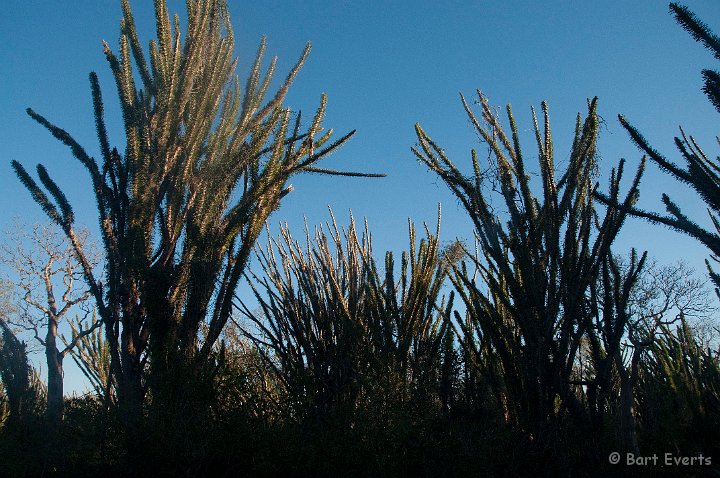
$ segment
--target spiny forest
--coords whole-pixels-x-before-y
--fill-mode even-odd
[[[434,225],[408,224],[407,249],[400,254],[374,252],[370,226],[351,218],[349,227],[338,227],[335,218],[299,234],[284,227],[276,238],[262,236],[267,220],[293,190],[288,180],[301,173],[355,176],[357,181],[376,181],[377,172],[335,170],[324,161],[354,135],[336,136],[324,125],[325,97],[311,115],[296,114],[284,101],[309,52],[309,46],[276,89],[272,89],[275,63],[263,69],[264,41],[246,81],[235,74],[233,31],[224,0],[188,0],[186,26],[170,15],[164,1],[155,1],[157,36],[144,50],[128,0],[124,0],[119,46],[104,45],[121,107],[125,144],[118,148],[109,141],[100,82],[94,72],[89,77],[100,156],[95,158],[55,121],[29,108],[26,114],[66,146],[87,171],[97,213],[98,244],[93,244],[86,225],[76,223],[72,205],[48,168],[39,163],[34,171],[19,157],[11,168],[50,222],[21,232],[37,250],[4,247],[4,260],[16,268],[18,284],[3,283],[0,350],[0,476],[619,476],[718,476],[720,467],[720,355],[716,325],[699,319],[711,317],[718,298],[703,284],[707,278],[720,296],[720,161],[681,129],[675,151],[657,152],[638,128],[620,115],[631,153],[639,149],[644,159],[631,164],[620,161],[600,183],[598,98],[590,99],[578,115],[574,131],[553,132],[573,139],[557,164],[547,105],[517,119],[509,105],[500,115],[481,92],[460,101],[488,156],[471,149],[470,160],[453,160],[419,123],[407,157],[445,183],[475,228],[475,241],[441,241],[441,210]],[[616,249],[615,240],[629,217],[643,218],[649,228],[670,227],[708,247],[707,270],[694,277],[684,266],[659,266],[642,251]],[[646,166],[662,169],[674,187],[692,190],[707,206],[714,230],[699,225],[707,218],[687,216],[668,193],[662,196],[665,212],[640,209],[637,203]],[[670,4],[676,22],[720,61],[720,39],[686,7]],[[66,394],[63,377],[66,358],[78,363],[93,391],[82,396]],[[704,92],[720,114],[720,72],[703,70]],[[30,339],[42,346],[46,384],[27,358]],[[660,454],[657,466],[630,467],[625,457],[649,457]],[[666,453],[691,460],[681,466],[663,466]],[[536,144],[521,144],[521,132],[529,124]],[[20,288],[20,304],[13,303],[12,287]],[[70,319],[72,307],[86,311]]]

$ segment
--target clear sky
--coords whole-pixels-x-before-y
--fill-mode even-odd
[[[339,222],[346,224],[349,210],[370,222],[376,254],[407,247],[407,218],[434,224],[438,201],[443,203],[442,239],[473,237],[464,213],[442,183],[415,160],[409,148],[416,143],[413,126],[418,121],[459,166],[469,167],[469,148],[480,147],[459,102],[458,92],[470,96],[480,88],[496,106],[512,103],[520,130],[527,135],[531,130],[530,108],[548,100],[558,165],[568,156],[577,111],[585,112],[587,98],[599,96],[599,112],[605,121],[600,137],[601,171],[604,178],[623,156],[632,173],[641,156],[617,121],[617,113],[625,114],[657,149],[679,162],[672,140],[681,124],[713,156],[717,156],[718,115],[701,91],[700,69],[717,67],[717,61],[674,22],[664,1],[499,1],[475,0],[370,2],[366,1],[229,1],[241,79],[245,77],[262,34],[268,37],[268,54],[279,56],[278,78],[282,78],[310,40],[313,51],[288,96],[287,106],[312,113],[324,91],[329,97],[325,126],[334,128],[338,135],[357,128],[358,133],[346,146],[325,161],[324,167],[389,174],[386,179],[357,179],[307,175],[292,179],[295,189],[269,221],[273,233],[281,220],[300,236],[304,216],[311,227],[328,219],[327,206],[332,207]],[[44,0],[8,0],[0,20],[0,187],[6,199],[0,213],[0,230],[7,230],[16,216],[27,223],[45,221],[44,215],[12,173],[10,160],[18,160],[31,170],[41,161],[68,194],[79,222],[97,228],[87,173],[68,150],[25,114],[29,106],[74,135],[93,156],[98,153],[87,73],[97,71],[103,89],[111,140],[121,148],[124,144],[114,84],[102,51],[103,38],[117,51],[120,13],[119,1],[76,0],[61,3]],[[706,250],[684,236],[631,218],[615,247],[620,254],[634,246],[667,263],[683,258],[703,275]],[[650,165],[641,188],[641,206],[661,211],[660,194],[665,191],[678,200],[688,214],[707,226],[706,208],[681,186]],[[131,0],[143,45],[155,35],[152,1]],[[693,0],[684,3],[720,33],[720,2]],[[170,11],[183,12],[184,2],[170,1]],[[524,143],[528,161],[534,157],[532,141]],[[68,371],[69,389],[78,388],[75,375]]]

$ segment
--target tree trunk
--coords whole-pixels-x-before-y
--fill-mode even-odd
[[[632,380],[629,377],[621,379],[620,410],[620,423],[621,443],[623,450],[636,454],[640,453],[636,433],[636,426],[633,408],[634,397]]]
[[[124,352],[124,361],[122,373],[123,374],[119,381],[119,399],[123,421],[129,433],[142,423],[142,409],[144,398],[144,391],[142,385],[140,365],[138,359],[125,351]]]
[[[55,427],[59,425],[62,420],[64,409],[63,368],[63,356],[58,350],[56,343],[57,335],[57,321],[51,318],[48,330],[45,348],[48,370],[47,405],[47,417],[51,425]]]
[[[141,376],[135,367],[126,363],[128,368],[124,368],[122,377],[118,381],[119,388],[118,393],[118,398],[122,428],[124,432],[126,449],[130,461],[127,463],[133,463],[133,457],[137,457],[141,455],[144,448],[143,423],[143,414],[144,392],[142,385]]]
[[[639,454],[639,447],[637,439],[635,415],[634,414],[634,388],[638,377],[640,357],[643,349],[637,344],[632,357],[630,370],[629,372],[621,370],[620,417],[620,422],[621,444],[624,450],[632,453]]]

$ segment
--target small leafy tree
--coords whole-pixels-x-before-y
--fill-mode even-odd
[[[13,161],[15,172],[49,217],[61,227],[73,245],[103,323],[111,357],[111,372],[117,381],[119,402],[128,429],[136,428],[147,388],[155,389],[155,399],[160,399],[167,374],[189,372],[189,378],[175,381],[186,389],[208,358],[230,315],[232,298],[262,225],[293,187],[287,184],[290,177],[301,172],[353,175],[315,167],[316,163],[334,151],[351,136],[352,132],[332,143],[332,130],[323,132],[321,125],[327,101],[324,96],[305,130],[299,113],[295,116],[282,104],[289,88],[309,53],[309,45],[272,98],[264,102],[276,67],[274,60],[262,76],[261,65],[266,45],[262,41],[244,89],[234,73],[233,35],[225,0],[187,1],[188,24],[183,37],[177,14],[171,21],[165,1],[155,1],[157,40],[151,41],[149,62],[140,44],[128,0],[122,0],[121,36],[117,56],[106,43],[104,51],[117,85],[124,125],[125,151],[113,148],[105,125],[103,101],[97,76],[92,72],[90,79],[101,156],[99,163],[68,133],[29,108],[28,114],[68,147],[89,172],[101,229],[106,268],[103,281],[96,276],[78,237],[71,205],[43,165],[36,169],[44,191],[20,163]],[[201,343],[199,331],[203,323],[208,328]],[[168,400],[181,401],[182,394]]]

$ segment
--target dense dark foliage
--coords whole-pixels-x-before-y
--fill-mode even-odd
[[[100,216],[107,266],[99,281],[75,236],[72,209],[43,166],[38,166],[39,179],[52,200],[18,162],[13,164],[20,179],[72,242],[104,327],[77,338],[79,350],[73,355],[95,390],[82,397],[65,398],[63,421],[51,427],[42,409],[43,390],[27,361],[24,346],[1,316],[0,474],[11,476],[419,476],[711,476],[720,463],[720,349],[698,320],[709,315],[706,289],[683,267],[655,267],[644,254],[614,250],[613,242],[628,215],[641,215],[691,233],[681,213],[666,200],[671,219],[635,210],[643,167],[625,187],[622,162],[612,173],[607,193],[597,185],[597,99],[588,102],[587,115],[579,116],[566,169],[557,169],[547,104],[540,124],[533,111],[540,183],[532,182],[512,110],[508,105],[506,127],[479,94],[480,115],[462,98],[469,119],[488,148],[489,165],[482,164],[473,149],[471,174],[464,174],[418,124],[415,156],[444,181],[465,208],[475,228],[476,248],[459,241],[440,246],[440,213],[434,231],[425,225],[421,241],[410,223],[408,251],[376,258],[368,225],[359,234],[353,219],[345,230],[333,221],[297,241],[286,227],[263,248],[255,246],[263,223],[289,192],[288,177],[300,172],[338,173],[313,166],[347,139],[328,145],[329,135],[317,139],[325,101],[304,133],[281,104],[303,58],[272,101],[260,107],[268,83],[258,74],[262,49],[245,90],[227,85],[232,76],[232,37],[224,1],[188,1],[188,39],[182,45],[177,21],[172,27],[163,1],[156,2],[159,40],[151,45],[151,63],[146,64],[125,0],[120,59],[105,51],[118,83],[128,142],[124,155],[108,145],[97,78],[91,77],[103,161],[100,166],[65,132],[30,110],[30,115],[71,148],[91,173]],[[712,207],[718,199],[711,183],[717,169],[691,140],[677,141],[690,166],[687,172],[665,162],[627,125],[636,143],[664,168],[690,183]],[[610,452],[646,456],[704,457],[708,462],[680,467],[612,465]],[[680,23],[712,49],[718,40],[684,8],[671,6]],[[240,301],[235,288],[246,287],[254,299]],[[706,92],[715,87],[713,72],[705,72]],[[254,245],[257,266],[246,269]]]

